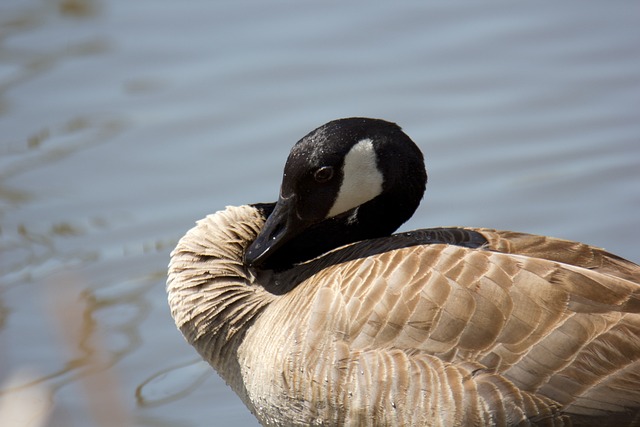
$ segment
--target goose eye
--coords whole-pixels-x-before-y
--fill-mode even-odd
[[[329,166],[323,166],[325,167],[321,167],[314,172],[314,178],[317,182],[322,183],[329,181],[333,176],[333,167]]]

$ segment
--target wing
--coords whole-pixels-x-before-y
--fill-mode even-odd
[[[489,229],[479,229],[465,228],[466,233],[480,233],[486,240],[488,249],[504,253],[522,255],[529,257],[549,260],[593,270],[632,281],[640,284],[640,266],[634,263],[595,247],[577,242],[550,237],[509,231],[500,231]]]
[[[577,417],[596,417],[622,414],[618,422],[627,422],[640,409],[640,285],[630,280],[638,277],[638,266],[596,248],[556,239],[490,230],[473,230],[486,237],[486,244],[479,249],[440,243],[395,249],[350,262],[331,265],[297,289],[303,292],[318,288],[303,340],[317,350],[323,331],[333,331],[336,335],[329,346],[338,360],[359,360],[358,365],[370,371],[371,380],[361,386],[372,387],[382,377],[395,375],[389,387],[410,390],[417,371],[436,381],[441,389],[446,385],[448,396],[458,390],[468,409],[484,407],[508,420],[536,417],[540,420],[565,413]],[[402,367],[410,367],[411,378],[401,375]],[[447,408],[442,401],[433,408]]]

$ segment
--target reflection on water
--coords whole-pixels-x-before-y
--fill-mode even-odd
[[[49,391],[42,383],[38,383],[29,387],[21,386],[24,384],[31,384],[35,382],[31,377],[32,374],[26,371],[17,371],[12,374],[4,383],[0,384],[1,388],[9,391],[4,396],[0,396],[0,425],[7,426],[21,426],[38,427],[47,425],[49,421],[49,416],[51,412],[51,396]]]
[[[117,349],[112,348],[106,340],[107,336],[100,323],[100,311],[112,307],[120,307],[118,311],[135,301],[131,298],[99,298],[82,289],[84,284],[76,276],[62,275],[49,283],[50,289],[46,290],[48,304],[45,308],[45,325],[54,330],[57,342],[63,347],[64,359],[58,367],[40,365],[31,373],[14,375],[0,391],[0,402],[12,406],[16,396],[24,395],[21,401],[22,409],[28,413],[50,413],[50,408],[47,403],[58,391],[72,384],[80,385],[89,417],[97,426],[131,425],[129,413],[122,401],[121,388],[111,369],[123,357],[135,349],[142,342],[135,324],[146,312],[144,304],[136,304],[135,314],[111,331],[118,333],[124,338]],[[6,416],[10,426],[25,414],[0,413],[0,421]],[[64,414],[56,413],[54,417],[42,425],[62,423],[65,418]],[[50,348],[48,363],[54,362],[55,358]]]
[[[199,358],[193,361],[183,363],[163,369],[142,383],[136,390],[136,397],[138,405],[147,407],[165,404],[175,400],[187,397],[203,383],[210,374],[211,367]]]
[[[257,425],[255,420],[232,392],[184,342],[169,316],[164,289],[165,271],[170,249],[195,220],[226,205],[275,200],[283,164],[290,146],[308,131],[331,119],[355,115],[373,116],[399,122],[424,150],[431,179],[424,205],[405,228],[458,224],[513,229],[586,241],[638,261],[637,213],[640,208],[640,143],[640,55],[636,55],[640,31],[632,5],[586,1],[549,5],[495,1],[462,5],[426,4],[407,6],[361,3],[261,3],[64,0],[6,0],[0,6],[0,334],[0,405],[19,395],[51,396],[53,406],[42,409],[49,426],[124,425],[156,426]]]

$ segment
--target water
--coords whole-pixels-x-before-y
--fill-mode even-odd
[[[276,199],[282,167],[292,143],[327,120],[356,115],[397,121],[425,152],[430,179],[424,204],[404,229],[442,225],[472,225],[533,232],[588,242],[640,262],[638,219],[640,205],[640,29],[635,2],[498,2],[377,4],[365,2],[264,2],[29,0],[4,0],[0,6],[0,378],[0,404],[16,397],[32,414],[43,413],[51,426],[152,426],[257,425],[242,403],[198,357],[177,332],[167,309],[164,285],[169,250],[196,219],[225,206]]]

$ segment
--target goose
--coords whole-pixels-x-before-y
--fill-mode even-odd
[[[415,212],[425,190],[427,176],[421,151],[398,125],[383,120],[357,117],[334,120],[312,131],[295,144],[286,162],[278,201],[230,207],[205,217],[183,236],[171,254],[167,283],[168,300],[172,316],[184,337],[230,386],[263,426],[351,425],[412,426],[640,425],[640,265],[582,243],[526,233],[467,227],[434,228],[391,234]]]

